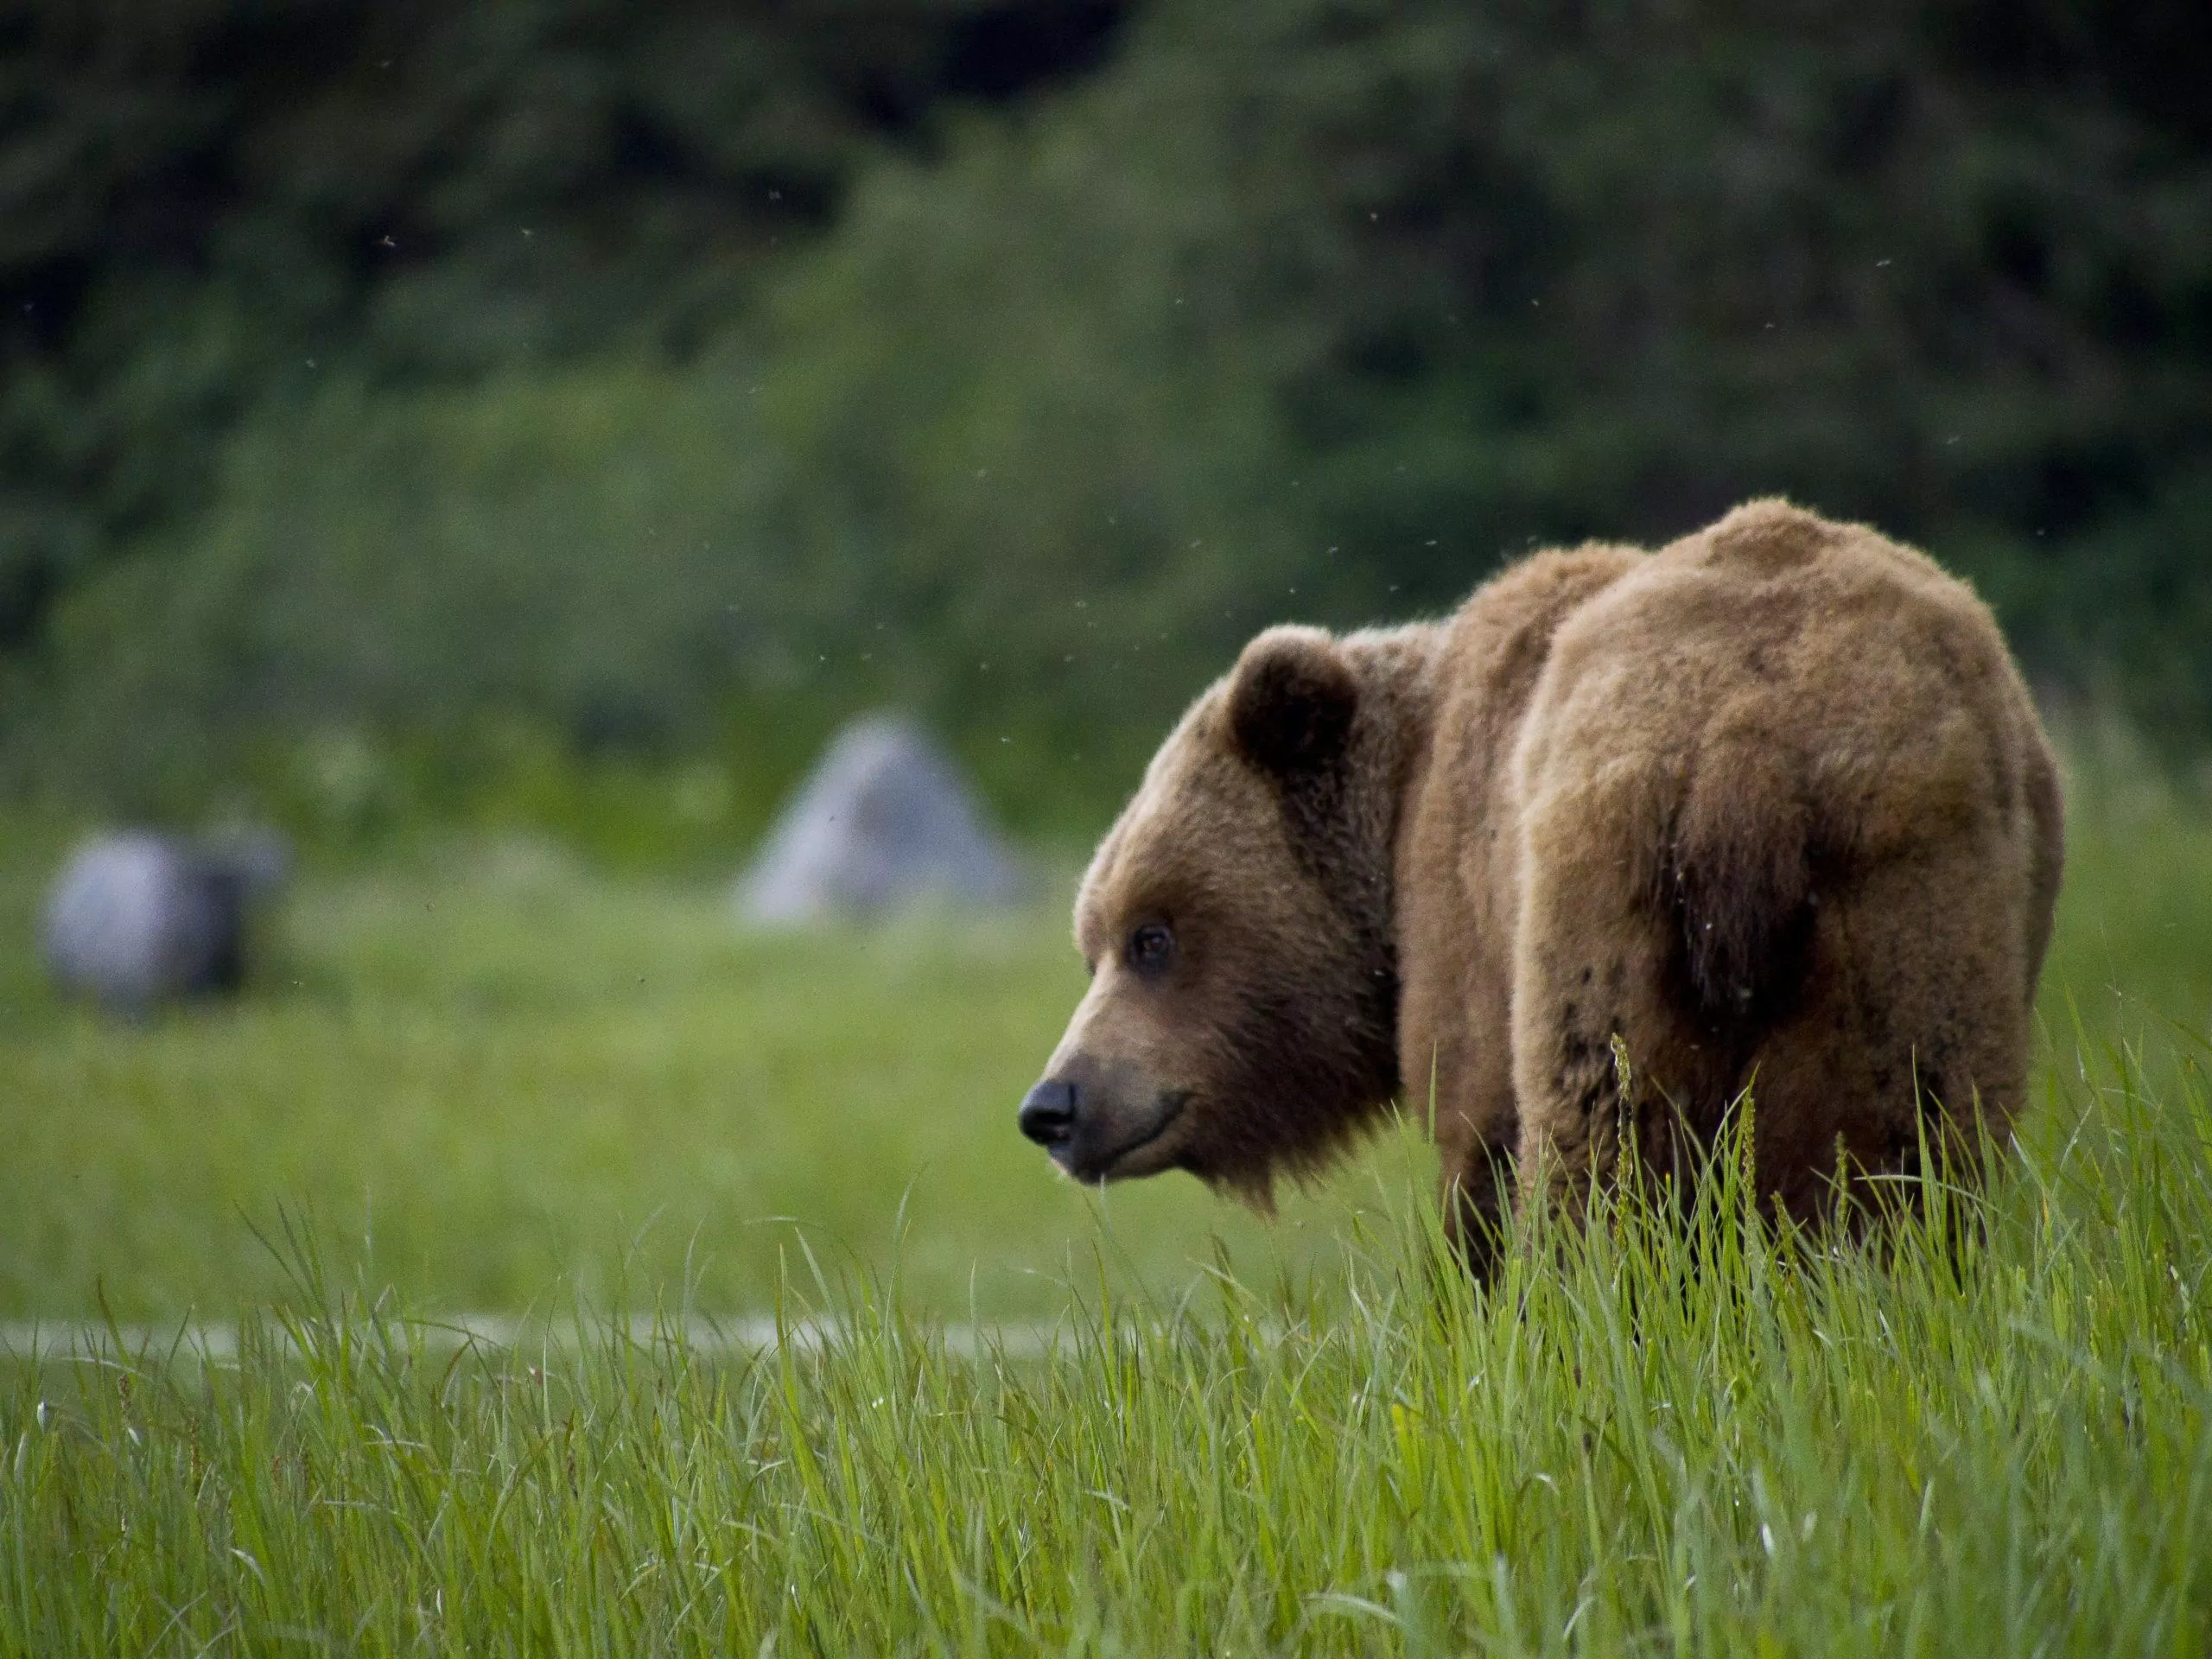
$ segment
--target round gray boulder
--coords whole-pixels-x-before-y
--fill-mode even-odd
[[[264,833],[242,834],[205,844],[143,830],[101,834],[79,846],[50,889],[41,923],[47,964],[60,989],[91,997],[114,1012],[138,1014],[179,998],[235,991],[245,976],[248,908],[280,886],[289,868],[289,853],[280,840]]]

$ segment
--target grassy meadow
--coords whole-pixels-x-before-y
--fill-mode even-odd
[[[0,1318],[82,1317],[103,1305],[124,1319],[231,1315],[242,1301],[284,1297],[289,1274],[263,1241],[289,1223],[308,1231],[352,1282],[374,1281],[419,1310],[562,1313],[678,1294],[723,1313],[769,1309],[785,1262],[887,1272],[895,1260],[912,1305],[951,1318],[1040,1315],[1065,1306],[1070,1273],[1091,1281],[1103,1252],[1119,1283],[1184,1279],[1220,1235],[1243,1255],[1274,1253],[1277,1234],[1182,1180],[1096,1192],[1065,1181],[1014,1129],[1014,1110],[1082,990],[1083,975],[1058,912],[964,921],[918,916],[873,932],[744,934],[718,887],[593,879],[545,849],[511,845],[421,855],[402,868],[307,881],[279,921],[263,985],[236,1007],[181,1009],[137,1030],[51,1002],[20,963],[0,1020],[10,1157],[0,1162]],[[1288,1205],[1292,1236],[1324,1206]]]
[[[0,880],[0,1319],[118,1321],[116,1341],[23,1351],[0,1373],[0,1652],[2204,1652],[2212,1643],[2212,822],[2120,756],[2076,763],[2070,875],[2047,983],[2037,1107],[1970,1229],[1908,1230],[1888,1258],[1770,1238],[1720,1189],[1688,1230],[1654,1225],[1632,1192],[1609,1222],[1478,1301],[1440,1262],[1419,1137],[1397,1134],[1266,1224],[1175,1177],[1097,1196],[1053,1178],[1011,1119],[1082,982],[1058,914],[818,936],[742,935],[712,884],[614,880],[520,845],[418,850],[372,869],[310,873],[273,928],[263,979],[241,1002],[118,1028],[48,999],[23,941],[58,835],[15,825]],[[583,1340],[457,1344],[437,1321],[463,1312],[582,1317]],[[715,1319],[831,1316],[827,1337],[750,1350],[694,1341]],[[159,1337],[187,1319],[240,1322],[234,1355]]]

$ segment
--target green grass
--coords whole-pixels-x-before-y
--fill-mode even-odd
[[[260,1240],[283,1205],[307,1216],[328,1251],[419,1308],[510,1312],[689,1281],[696,1301],[721,1312],[760,1311],[800,1239],[828,1258],[899,1270],[913,1305],[955,1315],[1050,1313],[1097,1243],[1122,1285],[1184,1284],[1222,1237],[1240,1273],[1325,1255],[1351,1210],[1387,1204],[1391,1184],[1428,1182],[1418,1145],[1392,1144],[1267,1227],[1178,1176],[1093,1195],[1060,1180],[1012,1128],[1014,1105],[1048,1053],[1084,984],[1061,913],[818,937],[741,935],[716,887],[597,877],[522,843],[415,855],[371,872],[310,877],[283,914],[263,982],[238,1005],[185,1010],[136,1030],[52,1001],[29,948],[37,886],[64,841],[19,828],[0,861],[0,1318],[86,1316],[101,1297],[122,1318],[230,1314],[240,1302],[283,1295],[285,1279]],[[2171,1019],[2200,1036],[2212,1029],[2212,825],[2120,759],[2080,768],[2069,880],[2043,1006],[2062,1059],[2078,1015],[2098,1042]]]
[[[1955,1251],[1942,1221],[1907,1233],[1890,1258],[1774,1245],[1726,1191],[1684,1231],[1628,1202],[1582,1245],[1541,1248],[1490,1299],[1470,1298],[1418,1224],[1357,1238],[1339,1274],[1248,1286],[1224,1274],[1195,1298],[1124,1300],[1071,1318],[1050,1356],[962,1357],[882,1294],[847,1294],[852,1327],[834,1346],[729,1359],[613,1333],[585,1351],[454,1355],[341,1298],[254,1331],[234,1370],[149,1355],[27,1368],[0,1402],[0,1642],[12,1651],[687,1652],[1259,1652],[2202,1653],[2212,1638],[2212,1328],[2203,1308],[2212,1234],[2212,1116],[2201,1086],[2162,1101],[2107,1077],[2074,1130],[2014,1154],[1986,1220]]]
[[[261,1241],[286,1207],[302,1215],[327,1247],[419,1308],[512,1312],[689,1281],[696,1302],[722,1313],[766,1310],[783,1262],[803,1247],[842,1263],[898,1264],[915,1304],[951,1313],[1039,1314],[1065,1306],[1070,1270],[1103,1243],[1118,1284],[1185,1280],[1220,1236],[1240,1262],[1309,1255],[1376,1186],[1357,1173],[1319,1199],[1290,1199],[1274,1229],[1181,1178],[1100,1193],[1069,1184],[1012,1128],[1014,1109],[1082,993],[1082,969],[1058,912],[952,925],[920,917],[877,931],[747,937],[734,926],[721,888],[594,879],[539,849],[508,845],[308,883],[287,910],[262,987],[235,1006],[184,1009],[137,1029],[52,1003],[22,968],[0,1005],[0,1066],[9,1155],[0,1160],[0,1316],[228,1316],[241,1301],[288,1295],[288,1281]]]
[[[1720,1190],[1689,1231],[1655,1225],[1633,1198],[1586,1243],[1540,1247],[1499,1294],[1477,1300],[1439,1262],[1419,1140],[1393,1136],[1270,1229],[1175,1178],[1093,1198],[1053,1179],[1011,1130],[1011,1109],[1080,987],[1057,918],[768,940],[734,935],[709,889],[606,881],[510,849],[308,881],[286,917],[268,981],[242,1003],[120,1030],[48,1002],[23,959],[0,962],[0,1315],[245,1318],[235,1360],[167,1347],[19,1361],[0,1376],[0,1651],[868,1652],[900,1650],[2200,1654],[2212,1644],[2212,826],[2130,767],[2104,760],[2077,774],[2072,870],[2048,982],[2037,1103],[1961,1250],[1910,1229],[1888,1259],[1772,1241]],[[602,1314],[836,1314],[831,1341],[758,1352],[696,1346],[674,1315],[654,1338]],[[460,1349],[417,1314],[582,1309],[584,1344]],[[1050,1315],[1058,1345],[968,1353],[945,1321]],[[24,831],[0,878],[0,925],[19,930],[53,840]]]
[[[718,889],[593,880],[544,854],[510,846],[389,873],[310,882],[289,909],[265,984],[237,1007],[180,1010],[139,1031],[52,1005],[28,988],[0,1020],[10,1155],[0,1160],[0,1317],[84,1315],[100,1297],[123,1318],[231,1313],[239,1300],[283,1295],[285,1279],[261,1241],[283,1205],[303,1213],[324,1243],[417,1306],[513,1311],[690,1281],[695,1299],[724,1312],[765,1309],[784,1260],[804,1243],[825,1258],[887,1266],[894,1251],[917,1303],[948,1312],[1042,1313],[1064,1305],[1071,1246],[1084,1259],[1104,1228],[1121,1280],[1183,1274],[1218,1232],[1243,1255],[1274,1253],[1281,1236],[1182,1179],[1095,1194],[1062,1180],[1014,1128],[1014,1109],[1082,989],[1082,972],[1057,914],[951,925],[921,918],[871,933],[743,935]],[[1293,1205],[1288,1236],[1306,1236],[1327,1205]]]

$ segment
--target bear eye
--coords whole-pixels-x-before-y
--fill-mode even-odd
[[[1172,962],[1175,948],[1173,934],[1166,925],[1156,921],[1139,925],[1130,932],[1126,954],[1130,967],[1141,975],[1150,976],[1164,972]]]

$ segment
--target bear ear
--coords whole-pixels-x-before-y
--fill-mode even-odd
[[[1227,709],[1230,730],[1240,751],[1262,770],[1285,776],[1316,772],[1333,765],[1345,748],[1358,701],[1358,684],[1351,665],[1329,634],[1317,628],[1286,626],[1271,629],[1253,640],[1242,653],[1232,676]]]

